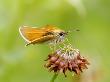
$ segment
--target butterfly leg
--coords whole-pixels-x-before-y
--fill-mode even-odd
[[[24,46],[27,46],[31,44],[33,44],[34,46],[35,42],[34,43],[33,41],[28,43]]]
[[[37,43],[36,40],[34,40],[30,42],[25,45],[26,46],[30,45],[31,44],[35,45]]]
[[[28,43],[24,46],[27,46],[31,44],[32,43]]]

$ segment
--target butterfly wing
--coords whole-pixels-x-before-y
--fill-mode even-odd
[[[55,33],[64,32],[63,30],[59,29],[59,28],[52,25],[47,25],[44,27],[42,28],[45,29],[47,31]]]
[[[20,27],[19,30],[20,33],[23,38],[28,42],[32,41],[43,36],[46,32],[42,29],[32,27],[24,26],[22,27]]]
[[[47,25],[41,28],[47,31],[51,31],[51,32],[59,28],[56,27],[51,25]]]
[[[51,31],[55,29],[49,26],[46,26],[41,28],[31,27],[27,26],[23,26],[19,28],[19,31],[21,35],[26,42],[28,42],[28,44],[33,44],[47,41],[53,38],[55,36],[52,34],[48,32],[53,32]]]
[[[30,45],[31,44],[42,43],[50,40],[54,38],[53,35],[46,35],[48,36],[44,36],[40,38],[38,38],[34,40],[29,43],[26,44],[26,46]]]

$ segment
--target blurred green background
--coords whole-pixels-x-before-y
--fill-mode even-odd
[[[49,73],[47,69],[45,69],[43,65],[47,62],[43,61],[45,60],[47,56],[50,51],[46,44],[40,45],[34,45],[36,46],[31,45],[27,47],[24,46],[25,42],[20,35],[18,30],[20,26],[24,25],[31,26],[37,26],[39,27],[44,26],[48,24],[57,26],[62,29],[67,30],[74,28],[79,28],[81,32],[72,32],[72,33],[68,35],[70,42],[74,47],[79,49],[82,55],[86,57],[90,61],[91,65],[90,64],[89,69],[84,71],[79,77],[77,76],[72,76],[72,74],[71,73],[67,73],[68,78],[65,78],[63,74],[59,74],[59,75],[55,82],[110,82],[110,50],[110,0],[0,0],[0,82],[49,82],[53,74],[54,73]]]

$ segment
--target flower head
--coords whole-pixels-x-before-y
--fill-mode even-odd
[[[74,49],[69,45],[68,45],[63,48],[57,50],[53,53],[48,55],[48,57],[46,61],[48,62],[45,64],[45,67],[49,69],[49,71],[59,72],[63,72],[66,77],[65,73],[68,69],[70,72],[75,72],[77,74],[81,74],[79,73],[83,71],[83,69],[87,69],[87,65],[89,65],[89,63],[85,58],[81,56],[79,50],[78,49]]]

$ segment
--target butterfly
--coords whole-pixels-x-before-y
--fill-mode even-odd
[[[47,42],[51,44],[55,44],[54,45],[56,44],[64,41],[65,35],[67,35],[67,32],[63,31],[65,30],[62,30],[57,27],[51,25],[47,25],[45,26],[40,28],[27,26],[21,26],[19,29],[20,34],[25,41],[27,42],[26,46],[27,46],[31,44],[37,44]]]

